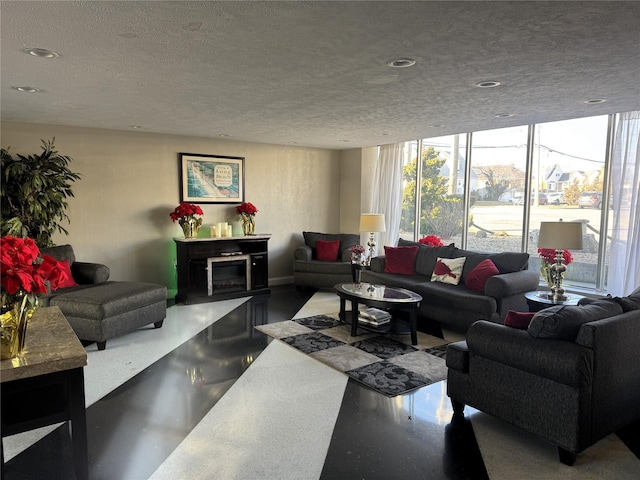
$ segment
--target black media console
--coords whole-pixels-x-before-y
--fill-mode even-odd
[[[272,235],[255,235],[217,238],[196,238],[192,239],[174,238],[177,249],[177,265],[178,287],[176,302],[185,304],[221,300],[259,294],[270,293],[268,285],[268,241]]]

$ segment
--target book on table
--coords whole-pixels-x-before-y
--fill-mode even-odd
[[[359,312],[359,321],[366,324],[371,325],[377,326],[386,324],[391,321],[391,315],[386,311],[371,307],[366,309]]]

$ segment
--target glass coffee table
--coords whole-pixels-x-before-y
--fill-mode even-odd
[[[417,313],[422,297],[414,292],[400,288],[382,285],[366,283],[344,283],[333,286],[340,299],[340,320],[351,324],[351,336],[356,337],[358,327],[381,333],[410,334],[412,345],[417,345]],[[398,311],[405,311],[409,313],[408,332],[406,327],[408,323],[393,317],[389,323],[380,326],[366,325],[358,321],[358,304],[381,309]],[[351,312],[346,311],[346,301],[351,302]],[[351,313],[350,323],[347,318],[347,313]]]

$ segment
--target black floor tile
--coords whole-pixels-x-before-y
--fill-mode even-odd
[[[298,294],[292,286],[273,287],[271,295],[256,296],[207,328],[86,409],[90,479],[147,479],[189,433],[268,345],[268,337],[254,329],[254,325],[290,319],[307,301],[312,292],[307,296]],[[38,442],[6,463],[4,471],[5,479],[73,479],[70,440],[66,423]]]
[[[321,478],[327,480],[353,478],[380,479],[488,479],[471,426],[467,420],[450,424],[449,415],[439,417],[444,394],[443,381],[430,385],[409,394],[390,398],[377,393],[350,379],[333,434]]]

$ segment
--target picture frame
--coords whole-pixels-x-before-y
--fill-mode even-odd
[[[188,153],[179,153],[180,182],[181,202],[202,203],[244,203],[244,157],[225,156]]]

